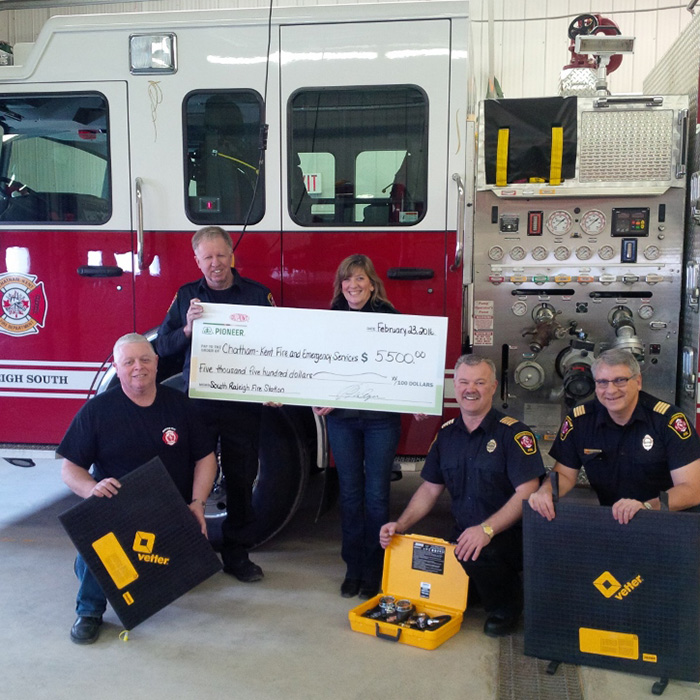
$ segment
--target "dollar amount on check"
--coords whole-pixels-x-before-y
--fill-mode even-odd
[[[447,318],[437,317],[215,304],[203,303],[204,313],[193,325],[189,396],[197,398],[259,402],[276,402],[295,405],[324,406],[439,415],[442,410]]]

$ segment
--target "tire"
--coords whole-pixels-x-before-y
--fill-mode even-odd
[[[272,538],[284,528],[293,517],[301,502],[306,488],[310,471],[310,458],[305,443],[301,417],[293,407],[272,408],[263,407],[258,472],[253,488],[253,506],[256,520],[245,534],[245,539],[251,543],[251,548],[255,548]],[[220,472],[205,510],[209,539],[213,546],[219,547],[222,539],[221,527],[226,516],[226,484]]]

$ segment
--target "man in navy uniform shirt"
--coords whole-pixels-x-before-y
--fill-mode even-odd
[[[252,543],[248,534],[255,521],[252,499],[252,491],[258,468],[258,455],[262,409],[262,404],[229,401],[197,399],[194,404],[202,419],[219,441],[222,472],[226,480],[227,514],[222,527],[223,542],[221,553],[225,572],[245,582],[254,582],[263,578],[263,570],[249,559],[248,548]],[[190,371],[192,323],[204,313],[200,302],[265,306],[275,306],[270,290],[258,282],[241,276],[234,267],[234,256],[230,234],[218,226],[207,226],[197,231],[192,239],[195,261],[204,277],[182,286],[178,291],[159,330],[156,346],[161,357],[185,354],[183,371],[184,389],[188,388]]]
[[[579,468],[584,467],[591,486],[603,506],[612,506],[612,515],[620,524],[627,524],[641,509],[660,510],[658,493],[667,491],[670,510],[684,510],[700,504],[700,440],[687,418],[678,408],[641,391],[642,383],[639,364],[629,350],[613,349],[601,353],[591,366],[596,385],[596,398],[577,407],[564,420],[550,454],[556,461],[554,469],[559,475],[559,493],[561,497],[576,485]],[[555,518],[550,482],[546,481],[529,499],[530,506],[548,520]]]
[[[537,489],[544,474],[543,464],[534,435],[524,424],[492,408],[492,399],[497,387],[495,367],[490,360],[474,355],[464,355],[456,362],[454,379],[455,395],[460,407],[460,416],[443,425],[431,447],[421,475],[424,480],[397,521],[385,524],[380,530],[380,542],[386,549],[395,533],[404,533],[429,512],[445,489],[450,493],[455,524],[454,537],[457,544],[455,552],[483,603],[487,614],[484,631],[488,636],[504,636],[515,630],[522,608],[522,585],[519,573],[522,569],[522,533],[521,529],[522,503]]]

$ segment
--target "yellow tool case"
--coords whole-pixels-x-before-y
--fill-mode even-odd
[[[382,586],[382,593],[352,609],[349,613],[350,627],[355,631],[430,650],[437,648],[460,629],[467,600],[468,576],[454,555],[455,546],[441,539],[417,535],[395,535],[385,553]]]

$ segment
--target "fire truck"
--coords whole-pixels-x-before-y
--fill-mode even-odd
[[[568,409],[594,393],[590,362],[605,347],[628,348],[642,363],[645,389],[671,403],[684,391],[695,414],[697,338],[679,342],[689,325],[680,309],[698,304],[698,271],[684,271],[683,250],[690,128],[686,89],[651,95],[609,95],[604,82],[624,44],[610,22],[594,14],[577,17],[569,27],[573,68],[597,74],[594,88],[538,99],[489,99],[476,106],[472,90],[468,4],[449,0],[385,5],[345,6],[259,10],[217,10],[55,17],[46,24],[33,45],[17,45],[0,68],[0,242],[5,266],[0,275],[0,335],[1,455],[20,464],[52,451],[84,400],[112,385],[111,348],[115,338],[134,329],[153,339],[177,288],[198,276],[190,244],[192,232],[204,224],[222,225],[232,234],[238,271],[269,286],[279,306],[328,308],[334,271],[341,259],[357,251],[371,256],[395,306],[402,312],[448,317],[444,415],[419,422],[405,417],[399,460],[424,456],[443,418],[457,414],[450,374],[456,356],[472,348],[495,361],[500,384],[494,405],[531,425],[545,453]],[[255,500],[262,542],[284,526],[297,508],[311,472],[328,464],[324,424],[305,407],[265,409]],[[581,47],[582,37],[599,37],[599,28],[617,42],[615,50]],[[161,380],[180,382],[178,362],[161,362]],[[679,350],[687,344],[689,353],[687,375],[677,372]],[[226,499],[216,491],[207,514],[214,518]]]
[[[4,48],[0,69],[0,247],[2,252],[0,337],[1,455],[21,465],[51,454],[83,401],[115,382],[110,366],[112,344],[122,334],[136,330],[153,339],[177,288],[198,277],[190,242],[194,230],[207,224],[221,225],[232,234],[239,273],[269,286],[279,306],[329,308],[334,270],[343,258],[358,251],[372,258],[394,304],[402,312],[449,317],[448,364],[467,346],[465,287],[471,273],[465,262],[465,231],[470,229],[474,138],[467,3],[450,2],[402,3],[398,19],[395,5],[367,5],[358,19],[356,8],[340,6],[262,10],[217,10],[52,17],[32,44]],[[310,473],[328,459],[324,428],[309,409],[286,406],[265,411],[259,473],[254,496],[262,541],[281,528],[297,508]],[[400,455],[424,455],[441,420],[414,421],[406,417]],[[161,362],[161,380],[177,374],[177,363]]]

